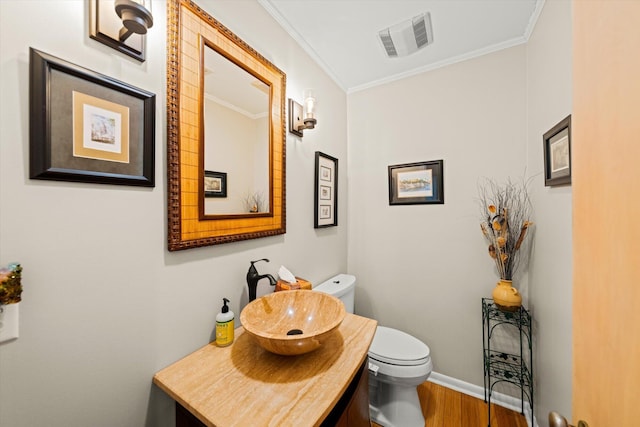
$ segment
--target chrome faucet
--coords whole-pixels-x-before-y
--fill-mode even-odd
[[[246,278],[249,290],[249,302],[250,302],[256,299],[256,295],[257,285],[260,280],[264,278],[268,278],[271,286],[275,286],[277,282],[273,276],[269,274],[260,275],[257,270],[254,264],[258,262],[263,261],[270,262],[267,258],[254,261],[250,261],[251,264],[247,273]]]

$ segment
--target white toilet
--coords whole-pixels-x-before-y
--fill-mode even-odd
[[[372,421],[385,427],[423,427],[425,422],[417,392],[417,386],[428,378],[432,370],[432,365],[429,347],[418,339],[404,332],[379,325],[368,353],[369,359],[369,385],[370,415]],[[313,290],[328,293],[342,300],[348,313],[354,313],[355,275],[340,274],[314,287]]]

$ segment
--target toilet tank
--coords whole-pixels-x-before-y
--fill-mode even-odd
[[[326,293],[334,296],[340,299],[344,303],[347,313],[354,313],[354,307],[355,285],[356,280],[355,276],[347,274],[339,274],[312,288],[314,289],[312,290]]]

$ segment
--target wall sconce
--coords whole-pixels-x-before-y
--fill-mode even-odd
[[[90,0],[90,37],[134,58],[142,62],[145,62],[145,43],[144,36],[149,28],[153,27],[153,17],[150,10],[152,0]]]
[[[302,105],[290,98],[289,101],[289,132],[301,137],[303,137],[303,129],[313,129],[317,123],[315,116],[316,100],[313,90],[307,88],[303,94],[304,110]]]

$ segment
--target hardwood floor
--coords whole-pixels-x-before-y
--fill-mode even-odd
[[[482,400],[427,381],[417,387],[425,418],[425,427],[487,427],[487,404]],[[527,427],[527,423],[523,415],[501,406],[492,404],[491,416],[491,427]],[[382,427],[373,422],[372,427]]]

